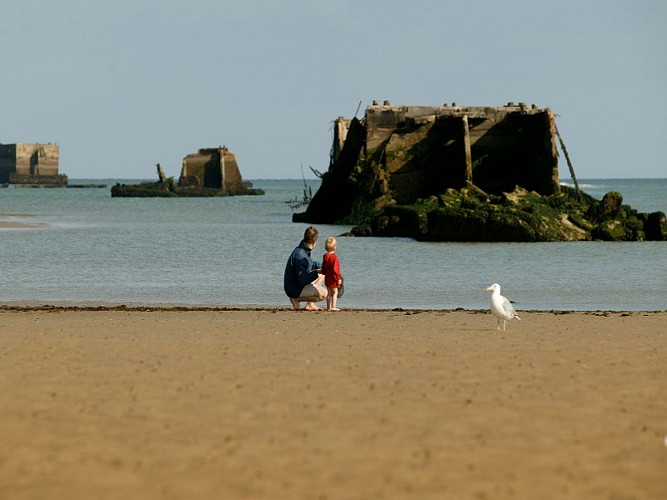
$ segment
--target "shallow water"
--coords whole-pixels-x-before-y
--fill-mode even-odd
[[[282,275],[287,256],[300,240],[306,225],[292,223],[288,200],[302,195],[302,180],[256,180],[254,185],[267,191],[265,196],[179,199],[111,198],[109,189],[0,189],[0,214],[22,214],[10,220],[46,224],[36,229],[0,229],[0,251],[4,261],[0,302],[33,301],[40,303],[84,302],[251,306],[289,306],[282,290]],[[363,308],[486,309],[490,298],[486,286],[497,281],[518,310],[667,310],[667,242],[617,243],[591,242],[563,243],[422,243],[407,239],[383,238],[339,238],[338,253],[347,289],[340,307]],[[667,210],[667,179],[655,180],[579,180],[581,189],[599,198],[610,189],[622,192],[625,202],[642,211]],[[318,225],[321,236],[340,235],[350,227]],[[324,249],[318,246],[313,253],[319,261]],[[315,191],[320,181],[309,181]]]

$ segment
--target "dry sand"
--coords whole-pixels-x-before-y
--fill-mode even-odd
[[[0,311],[0,499],[120,498],[129,499],[176,498],[385,499],[498,498],[667,498],[667,313],[523,313],[523,322],[511,321],[506,332],[496,332],[494,317],[478,312],[355,311],[304,313],[282,310],[201,311],[71,310]]]

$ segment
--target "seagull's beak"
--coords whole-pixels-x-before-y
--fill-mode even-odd
[[[493,287],[491,286],[490,286],[486,288],[486,291],[493,291]]]

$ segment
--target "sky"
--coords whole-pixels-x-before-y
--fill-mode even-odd
[[[178,177],[184,156],[204,147],[226,146],[235,153],[244,179],[297,179],[314,177],[308,167],[327,171],[332,137],[332,122],[339,116],[351,118],[375,100],[400,105],[438,105],[455,102],[462,106],[501,106],[511,101],[551,108],[579,179],[667,177],[667,31],[667,3],[663,0],[506,0],[502,1],[422,0],[347,0],[327,1],[297,0],[0,0],[0,143],[59,143],[61,172],[73,179],[157,179],[155,164],[159,162],[168,176]],[[562,155],[559,168],[562,179],[570,176]]]

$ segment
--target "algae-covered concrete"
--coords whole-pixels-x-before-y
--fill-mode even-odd
[[[551,109],[511,103],[501,107],[465,107],[454,104],[439,106],[393,106],[386,100],[382,106],[376,102],[366,109],[363,119],[338,118],[335,122],[330,166],[322,178],[322,184],[305,212],[293,215],[295,222],[354,224],[353,235],[405,236],[434,241],[561,241],[594,239],[615,240],[667,239],[667,228],[663,213],[642,214],[623,204],[621,194],[617,193],[599,201],[576,189],[568,190],[559,186],[558,145],[561,141]]]

